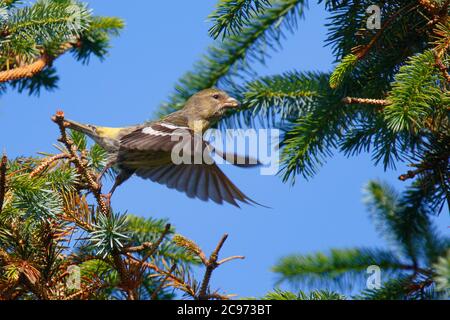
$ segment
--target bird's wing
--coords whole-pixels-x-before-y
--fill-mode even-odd
[[[248,203],[259,204],[248,197],[234,185],[207,154],[202,152],[203,160],[208,160],[197,164],[192,160],[190,165],[185,163],[177,164],[172,162],[170,156],[172,148],[179,143],[180,139],[173,139],[174,135],[180,135],[185,142],[191,141],[194,149],[193,156],[199,150],[198,141],[194,141],[194,132],[186,127],[180,127],[159,121],[138,129],[123,137],[120,144],[119,159],[121,165],[133,171],[139,176],[185,193],[192,198],[198,198],[205,201],[210,199],[219,204],[226,202],[239,207],[237,201]],[[201,152],[206,148],[211,148],[207,142],[201,139]]]
[[[120,141],[120,148],[124,150],[147,151],[161,151],[170,152],[174,146],[179,142],[181,137],[193,137],[193,132],[189,127],[177,126],[170,123],[160,122],[154,122],[142,127],[141,127],[122,137]]]
[[[190,141],[192,148],[196,147],[196,151],[191,150],[192,154],[195,152],[202,152],[208,147],[210,151],[214,151],[219,157],[236,166],[241,167],[253,167],[261,165],[258,160],[247,156],[241,156],[231,152],[225,153],[215,148],[208,142],[200,138],[198,142],[194,141],[194,133],[190,128],[186,127],[178,126],[169,123],[157,122],[137,129],[121,138],[120,148],[129,152],[135,151],[156,152],[160,151],[165,152],[169,152],[183,139],[184,144]]]
[[[211,200],[219,204],[226,202],[238,207],[238,201],[250,204],[259,204],[248,197],[234,185],[216,164],[169,164],[153,168],[139,168],[134,172],[139,176],[167,186],[168,187],[186,193],[189,198],[198,198],[204,201]]]
[[[214,153],[229,163],[238,167],[246,168],[250,168],[259,166],[262,164],[257,159],[249,156],[241,156],[236,154],[232,152],[224,152],[214,148],[211,149],[214,150]]]

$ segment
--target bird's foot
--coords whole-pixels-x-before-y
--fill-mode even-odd
[[[104,201],[106,206],[110,208],[111,208],[111,201],[112,193],[107,193],[109,194],[103,194],[101,195]]]
[[[96,179],[96,183],[98,187],[99,190],[101,190],[102,186],[103,188],[102,177],[104,175],[100,174],[99,174]]]

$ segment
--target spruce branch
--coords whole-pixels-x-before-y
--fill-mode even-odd
[[[330,86],[333,90],[334,89],[338,88],[344,80],[347,75],[351,73],[354,68],[355,68],[357,63],[360,58],[356,55],[352,54],[347,54],[338,65],[333,72],[330,77]]]
[[[119,18],[93,16],[91,11],[84,2],[74,1],[39,0],[31,4],[19,6],[9,5],[3,1],[2,6],[4,11],[1,17],[0,32],[0,83],[9,83],[10,87],[17,88],[19,92],[27,90],[32,94],[39,94],[41,88],[51,89],[55,88],[58,78],[55,70],[52,66],[52,62],[61,55],[69,51],[73,52],[76,59],[86,63],[91,55],[95,55],[102,59],[107,53],[111,36],[116,36],[124,24]],[[7,2],[13,4],[15,0]]]
[[[333,300],[345,300],[345,296],[338,293],[327,290],[315,290],[311,292],[307,293],[301,291],[297,293],[286,291],[280,289],[276,289],[268,293],[260,299],[263,300],[290,300],[288,301],[297,300],[328,300],[326,301]]]
[[[374,36],[373,36],[368,44],[363,46],[358,46],[352,49],[352,53],[357,57],[357,60],[360,60],[364,58],[375,45],[380,38],[383,34],[394,22],[400,15],[406,14],[414,10],[418,6],[412,2],[402,7],[396,12],[395,12],[385,21],[381,27]]]
[[[350,277],[356,277],[360,276],[362,271],[366,270],[369,265],[377,265],[385,271],[386,275],[402,273],[403,269],[402,261],[390,250],[380,250],[365,248],[356,248],[354,249],[332,249],[327,253],[323,253],[319,252],[314,254],[302,255],[295,254],[284,257],[273,267],[273,271],[278,274],[279,282],[287,282],[291,284],[304,284],[325,285],[329,288],[329,284],[334,283],[340,287],[345,287]]]
[[[450,20],[449,20],[444,23],[439,23],[433,30],[434,40],[433,44],[435,48],[434,49],[436,53],[437,58],[441,59],[450,46]]]
[[[214,12],[209,15],[208,18],[213,24],[209,31],[210,36],[215,39],[222,35],[223,38],[230,34],[234,34],[235,35],[242,31],[243,27],[249,23],[255,16],[262,13],[267,7],[271,6],[270,0],[220,0],[216,6]]]
[[[381,27],[371,39],[368,44],[364,45],[358,45],[352,48],[350,53],[343,57],[342,61],[338,65],[333,72],[330,78],[330,87],[334,89],[338,88],[344,80],[356,67],[359,61],[364,59],[369,53],[389,27],[396,21],[396,19],[405,14],[414,10],[418,6],[411,2],[392,14],[383,24]]]
[[[227,125],[233,120],[239,124],[242,117],[246,124],[254,124],[255,118],[259,120],[262,125],[270,125],[275,123],[280,116],[282,122],[286,120],[292,121],[309,112],[316,106],[318,97],[322,94],[323,90],[328,87],[328,74],[317,72],[308,72],[292,71],[276,75],[260,77],[246,83],[235,92],[232,92],[234,96],[238,97],[242,104],[242,109],[238,111],[230,118],[224,119],[223,123]]]
[[[38,59],[34,62],[28,65],[19,67],[13,69],[0,72],[0,83],[15,80],[26,78],[30,78],[43,70],[49,63],[51,59],[47,55],[43,55],[42,57]]]
[[[442,79],[440,74],[435,66],[435,55],[432,49],[413,56],[408,60],[406,64],[400,67],[399,71],[395,76],[395,80],[392,84],[392,89],[387,99],[393,102],[384,109],[385,119],[390,130],[394,132],[407,131],[417,133],[422,127],[426,127],[426,122],[433,114],[438,106],[445,103],[445,98],[441,88],[435,84]]]
[[[8,178],[8,205],[3,209],[0,229],[0,266],[7,266],[6,277],[0,277],[0,298],[18,299],[24,296],[41,299],[107,299],[120,292],[128,299],[157,298],[171,296],[164,288],[172,288],[181,290],[194,298],[198,289],[197,282],[190,276],[190,266],[199,262],[189,257],[180,247],[174,247],[168,237],[173,231],[165,220],[146,219],[116,214],[111,211],[104,213],[99,204],[90,207],[84,191],[95,191],[94,179],[95,161],[91,158],[92,147],[89,151],[84,137],[67,134],[63,112],[59,112],[52,118],[60,129],[62,145],[57,146],[61,153],[41,158],[20,158],[8,163],[8,176],[6,172],[6,155],[0,162],[0,186]],[[68,268],[72,264],[81,268],[81,288],[75,291],[65,286],[69,273]],[[73,237],[84,232],[88,234],[72,241]],[[218,298],[222,295],[213,293],[208,298]],[[25,253],[27,258],[15,259]],[[9,248],[7,252],[1,248]]]
[[[298,18],[303,16],[306,0],[285,0],[279,1],[249,22],[248,26],[243,28],[239,34],[230,36],[223,42],[209,48],[208,52],[194,67],[193,71],[186,73],[178,82],[175,88],[176,92],[169,97],[168,101],[161,105],[158,115],[162,116],[180,109],[188,98],[200,90],[224,84],[231,84],[233,77],[238,76],[241,70],[245,74],[252,73],[250,63],[255,61],[263,64],[268,54],[267,48],[276,50],[284,36],[283,27],[292,32],[296,27]]]
[[[17,67],[9,70],[1,71],[0,74],[0,83],[12,81],[27,78],[31,78],[43,71],[46,67],[50,66],[53,61],[61,55],[75,46],[80,44],[77,42],[68,42],[61,45],[58,50],[52,53],[48,53],[44,52],[41,56],[33,62],[29,64]]]

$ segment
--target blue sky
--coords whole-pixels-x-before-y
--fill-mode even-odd
[[[374,167],[368,155],[348,159],[336,153],[312,180],[306,181],[298,177],[296,185],[283,184],[278,176],[261,176],[257,169],[241,169],[223,165],[224,172],[250,197],[273,208],[269,209],[248,206],[238,209],[228,205],[222,206],[190,199],[183,194],[135,177],[117,190],[113,199],[114,209],[148,217],[169,218],[179,233],[196,241],[206,251],[210,253],[223,233],[229,233],[229,238],[222,252],[223,257],[237,254],[246,256],[245,260],[234,261],[219,268],[213,276],[212,287],[242,296],[259,296],[273,288],[276,278],[269,268],[285,254],[325,251],[331,248],[369,247],[381,247],[386,245],[377,234],[362,203],[362,187],[371,179],[380,179],[391,183],[399,189],[404,185],[395,178],[406,168],[400,167],[398,172],[384,172],[381,167]],[[39,98],[9,92],[0,98],[0,146],[11,157],[22,155],[35,155],[40,151],[54,152],[52,145],[58,137],[58,130],[49,119],[56,109],[63,109],[68,117],[83,122],[113,126],[131,125],[152,118],[159,104],[172,92],[175,81],[191,68],[212,41],[208,36],[209,23],[205,19],[213,9],[216,0],[188,1],[154,1],[134,0],[130,6],[121,1],[96,1],[88,1],[96,14],[118,16],[125,20],[126,26],[120,37],[114,39],[110,55],[103,63],[93,58],[88,66],[82,66],[67,55],[58,59],[55,63],[60,75],[59,89],[53,92],[43,92]],[[329,47],[322,47],[326,35],[324,10],[312,3],[304,21],[300,21],[298,32],[283,41],[283,51],[272,54],[266,65],[257,67],[260,74],[274,74],[295,69],[303,71],[329,71],[332,67],[332,56]],[[436,220],[442,232],[448,232],[448,214],[442,214]]]

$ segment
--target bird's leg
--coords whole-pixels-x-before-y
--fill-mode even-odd
[[[96,182],[100,189],[102,186],[102,181],[101,181],[103,177],[110,168],[114,165],[114,161],[113,160],[109,160],[111,161],[108,161],[102,170],[101,170],[96,179]]]
[[[129,171],[123,170],[122,169],[116,177],[113,185],[111,189],[108,193],[103,195],[104,199],[105,197],[105,202],[106,202],[109,207],[111,203],[111,198],[113,194],[117,187],[130,178],[133,173]]]

